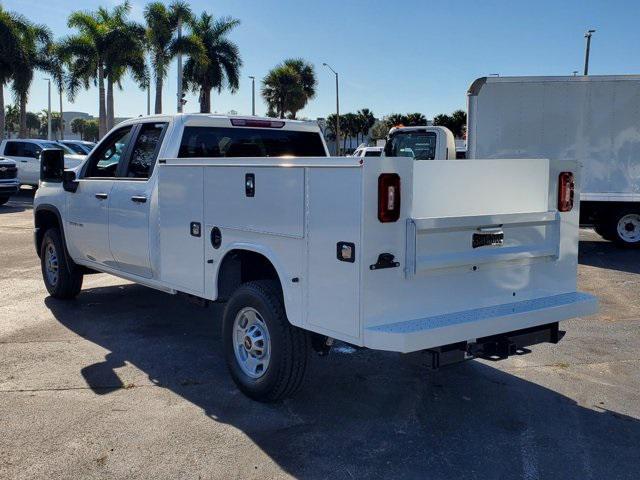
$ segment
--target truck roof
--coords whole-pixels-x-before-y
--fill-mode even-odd
[[[527,83],[550,82],[588,82],[611,81],[640,81],[640,75],[633,74],[627,75],[602,75],[550,76],[508,76],[500,77],[496,76],[486,77],[480,77],[473,81],[468,90],[467,94],[472,96],[477,95],[483,86],[487,83]]]
[[[295,120],[253,116],[238,116],[196,113],[188,113],[184,114],[160,115],[143,116],[130,119],[120,123],[122,126],[130,124],[134,124],[144,120],[169,121],[173,120],[177,122],[181,122],[184,126],[200,126],[223,127],[248,128],[257,127],[276,128],[286,130],[296,131],[321,132],[317,122],[313,121]]]

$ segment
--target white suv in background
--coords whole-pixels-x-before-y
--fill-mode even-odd
[[[359,146],[354,152],[352,156],[355,157],[377,157],[381,156],[384,149],[383,147],[373,147]]]
[[[86,157],[85,155],[78,155],[73,151],[65,146],[53,141],[34,139],[6,139],[0,145],[0,155],[15,161],[18,168],[18,181],[22,184],[37,186],[40,175],[40,154],[43,149],[48,148],[55,148],[64,150],[65,168],[68,169],[75,168],[83,162]]]

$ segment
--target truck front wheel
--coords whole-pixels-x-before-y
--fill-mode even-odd
[[[55,298],[62,299],[71,299],[78,295],[81,289],[83,280],[83,274],[73,265],[68,265],[60,232],[57,228],[50,228],[45,232],[40,249],[41,269],[45,285],[50,295]]]
[[[262,402],[273,402],[293,395],[301,386],[309,355],[309,337],[307,332],[290,324],[286,316],[280,291],[275,282],[269,281],[252,281],[244,284],[237,289],[228,302],[224,311],[222,335],[226,361],[233,380],[241,391],[249,397]]]

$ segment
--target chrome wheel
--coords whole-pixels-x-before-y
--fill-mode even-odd
[[[235,318],[233,329],[233,337],[235,357],[240,367],[245,374],[254,379],[262,377],[266,372],[269,366],[271,349],[270,337],[266,324],[258,311],[250,307],[245,307],[240,310]]]
[[[58,281],[59,275],[59,263],[55,246],[52,242],[48,242],[45,249],[45,257],[44,261],[45,265],[45,271],[47,278],[47,280],[51,286],[56,286]]]
[[[635,243],[640,241],[640,214],[632,213],[634,214],[627,214],[620,218],[617,225],[617,232],[620,239],[628,243]]]

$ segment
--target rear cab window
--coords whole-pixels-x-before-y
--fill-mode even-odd
[[[286,157],[290,156],[303,157],[326,157],[326,152],[320,134],[316,132],[284,130],[265,128],[219,127],[189,126],[184,129],[178,156],[182,158],[233,157]]]

